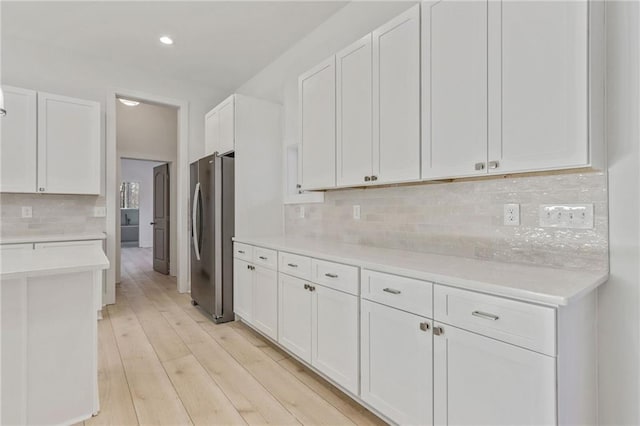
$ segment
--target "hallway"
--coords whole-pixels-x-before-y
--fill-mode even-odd
[[[385,424],[328,383],[239,322],[216,325],[190,304],[190,296],[176,292],[175,278],[157,273],[152,270],[150,249],[128,248],[122,250],[122,282],[117,288],[117,303],[104,310],[104,319],[99,322],[99,364],[100,414],[84,423],[112,425],[157,424],[181,425],[186,424]]]

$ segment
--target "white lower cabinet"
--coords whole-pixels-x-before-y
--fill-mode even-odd
[[[311,363],[312,325],[311,306],[312,304],[308,281],[292,277],[285,274],[279,274],[279,343],[298,357],[306,362]]]
[[[432,376],[433,342],[431,330],[431,320],[426,318],[363,299],[361,305],[361,398],[367,403],[390,419],[400,424],[427,425],[432,423]]]
[[[252,311],[252,324],[259,330],[272,339],[277,340],[278,334],[277,326],[278,324],[278,293],[277,272],[260,266],[254,266],[253,272]]]
[[[358,297],[280,273],[279,284],[279,343],[301,359],[309,363],[336,383],[357,396],[358,389]]]
[[[433,360],[434,380],[434,420],[436,425],[556,425],[556,362],[555,358],[505,343],[451,326],[435,323],[434,328],[434,352]]]
[[[234,313],[251,324],[252,318],[252,314],[253,274],[250,268],[251,266],[248,262],[236,258],[234,261]]]

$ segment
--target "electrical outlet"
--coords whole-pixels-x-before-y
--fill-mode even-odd
[[[301,218],[305,218],[305,210],[304,206],[298,206],[298,217]]]
[[[105,217],[106,215],[106,207],[94,207],[94,217]]]
[[[511,226],[516,226],[520,225],[520,204],[504,204],[504,225]]]
[[[32,207],[30,206],[22,206],[22,210],[21,217],[24,218],[32,218]]]
[[[360,207],[359,205],[353,205],[353,219],[358,220],[360,220],[361,216],[361,212]]]
[[[541,227],[567,228],[580,229],[592,229],[594,226],[594,219],[593,204],[571,204],[557,205],[540,205],[539,212],[539,222]]]

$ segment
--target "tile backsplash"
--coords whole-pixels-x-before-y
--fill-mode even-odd
[[[500,177],[491,179],[471,180],[386,187],[327,191],[323,204],[287,205],[285,209],[285,234],[289,236],[337,240],[341,242],[501,261],[580,269],[603,270],[608,269],[608,217],[606,177],[604,173],[578,173]],[[594,204],[594,228],[589,229],[544,228],[539,226],[538,211],[540,204],[565,204],[588,203]],[[503,226],[503,204],[520,203],[521,226]],[[360,205],[361,220],[353,219],[353,205]],[[304,206],[305,218],[299,218],[299,206]]]
[[[92,232],[104,232],[106,228],[106,221],[104,217],[94,217],[94,207],[105,206],[105,197],[86,195],[22,194],[1,193],[0,198],[0,238],[19,236],[26,236]],[[32,207],[32,218],[21,218],[23,206]]]

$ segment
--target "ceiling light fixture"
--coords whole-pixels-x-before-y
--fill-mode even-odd
[[[132,100],[120,98],[118,100],[123,104],[131,107],[139,105],[140,102]]]
[[[160,40],[160,42],[166,45],[171,45],[174,43],[172,38],[168,36],[164,35],[166,36],[161,36],[159,40]]]

